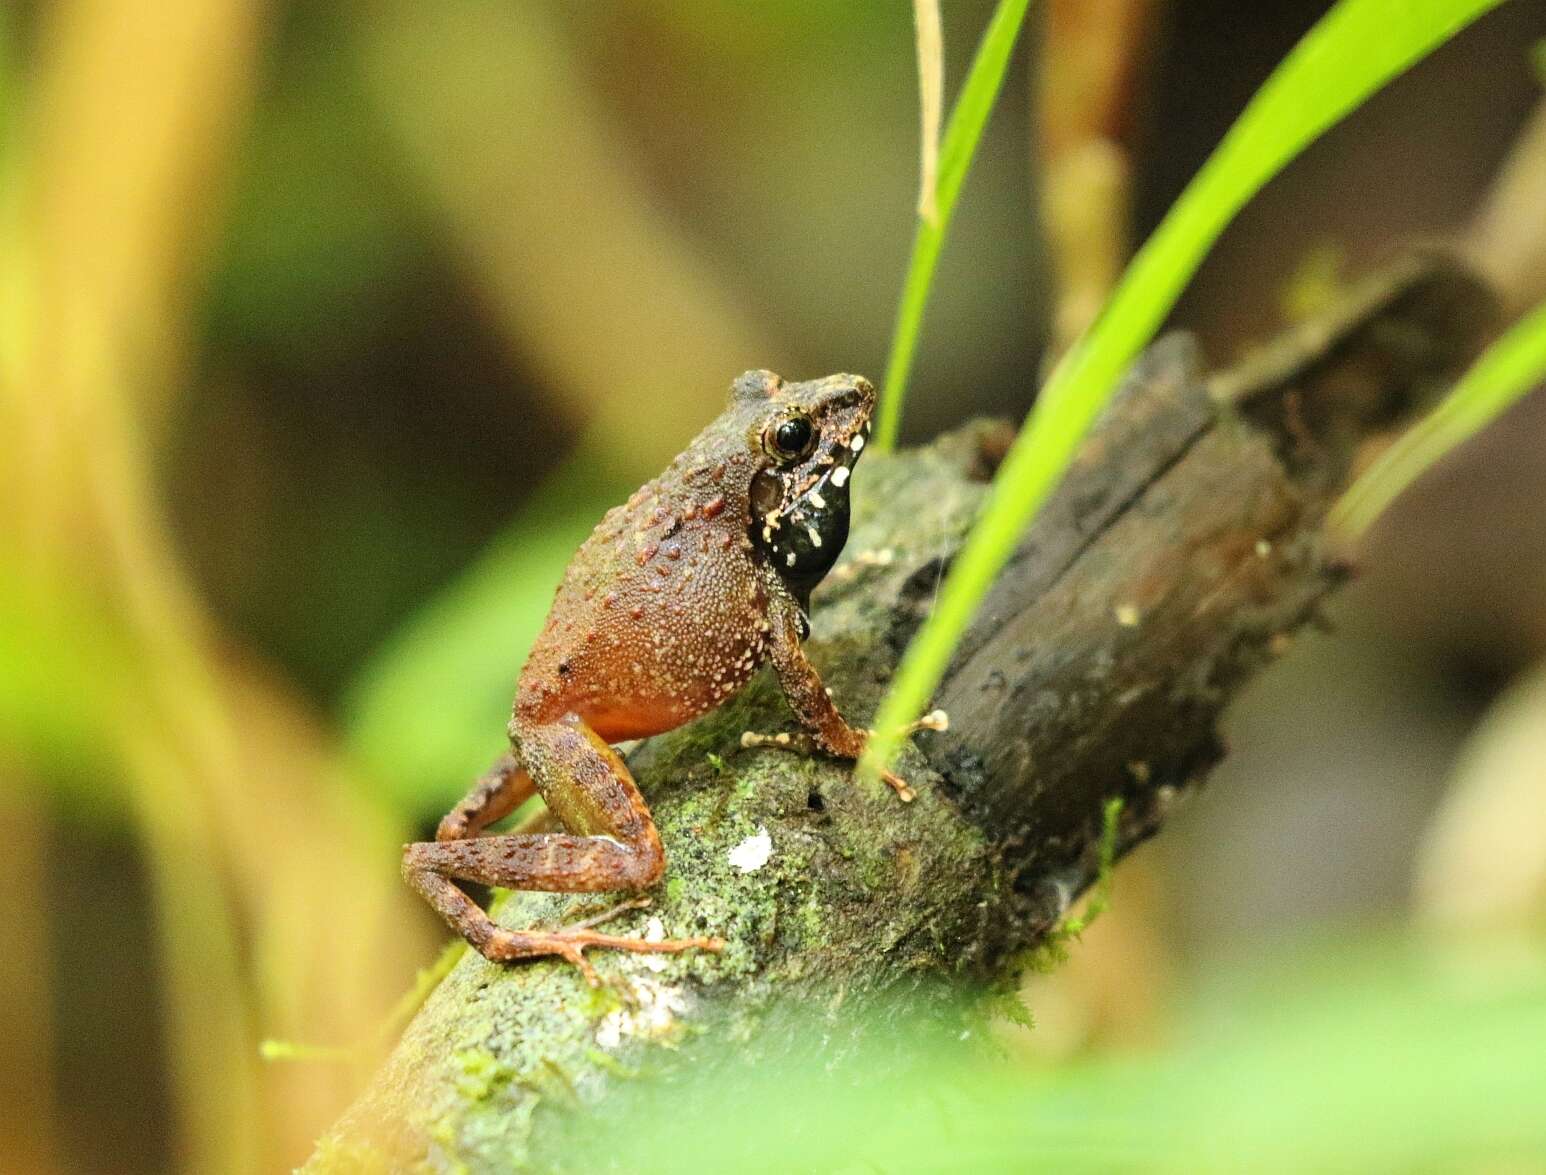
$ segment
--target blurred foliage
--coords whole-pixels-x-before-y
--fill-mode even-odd
[[[410,621],[378,654],[345,701],[351,746],[404,811],[433,811],[450,807],[502,751],[517,669],[540,629],[565,565],[602,513],[637,484],[604,459],[605,448],[591,441],[532,495],[509,525],[453,587]]]
[[[1546,664],[1537,664],[1501,694],[1461,749],[1454,768],[1452,784],[1429,825],[1417,859],[1414,894],[1417,913],[1424,924],[1451,935],[1546,924],[1546,734]]]
[[[0,1134],[8,1160],[111,1169],[262,1170],[297,1161],[370,1067],[378,1028],[445,933],[397,880],[397,845],[461,791],[499,749],[514,678],[568,556],[604,508],[658,468],[718,407],[739,369],[879,371],[905,267],[915,188],[915,82],[907,4],[616,0],[607,5],[205,0],[146,6],[129,0],[35,0],[0,7],[0,629],[0,816],[9,837],[5,974],[34,978],[0,1009],[0,1034],[30,1136]],[[803,1122],[787,1154],[830,1155],[844,1115],[907,1109],[873,1155],[934,1156],[953,1137],[990,1165],[1020,1166],[1024,1148],[1082,1164],[1097,1134],[1123,1162],[1214,1139],[1202,1165],[1292,1142],[1287,1113],[1324,1125],[1300,1154],[1374,1164],[1517,1156],[1541,1143],[1511,1084],[1481,1105],[1484,1079],[1529,1078],[1527,1044],[1540,1041],[1539,988],[1495,967],[1492,995],[1437,983],[1413,955],[1355,949],[1332,965],[1262,961],[1291,988],[1247,995],[1237,970],[1166,1028],[1183,1048],[1034,1075],[969,1053],[922,1056],[851,1101],[802,1072],[738,1075],[747,1085],[684,1093],[739,1117],[663,1113],[660,1128],[743,1127],[748,1148],[768,1105],[783,1098]],[[1026,52],[999,60],[1005,99],[970,136],[948,140],[942,185],[963,193],[928,290],[931,346],[917,350],[908,429],[921,436],[974,411],[1024,411],[1050,299],[1030,211]],[[992,3],[944,4],[946,77],[965,77]],[[333,1047],[344,1062],[261,1066],[257,1044],[269,1036]],[[1368,63],[1386,61],[1428,2],[1373,23]],[[1090,937],[1122,928],[1121,903]],[[1443,1093],[1470,1118],[1434,1112]]]
[[[562,1170],[890,1171],[1298,1171],[1531,1170],[1546,1159],[1546,1118],[1538,1110],[1546,1082],[1546,959],[1537,940],[1501,970],[1482,955],[1456,959],[1371,934],[1276,952],[1202,976],[1170,1020],[1170,1042],[1160,1051],[1091,1057],[1041,1071],[1007,1063],[976,1029],[949,1043],[920,1028],[911,1049],[892,1032],[887,1052],[832,1060],[820,1019],[790,1029],[792,1059],[728,1078],[725,1059],[697,1056],[668,1081],[651,1081],[607,1115],[587,1119],[584,1138],[567,1138],[553,1161]],[[889,1010],[888,1022],[907,1023],[906,1011]]]
[[[137,843],[153,907],[157,992],[124,993],[154,1009],[177,1121],[150,1124],[134,1151],[195,1170],[257,1171],[298,1152],[356,1080],[348,1071],[261,1072],[255,1046],[260,1024],[304,1034],[361,1035],[395,996],[411,959],[432,941],[388,869],[397,820],[363,797],[302,703],[259,665],[227,645],[177,554],[157,482],[160,452],[190,365],[188,315],[233,137],[246,109],[259,46],[257,10],[239,0],[164,4],[153,22],[124,0],[89,0],[40,12],[8,170],[0,244],[11,263],[0,276],[5,329],[0,355],[0,429],[10,445],[0,476],[0,749],[26,786],[47,788],[40,808],[65,824],[129,828]],[[49,885],[19,899],[52,909],[55,939],[90,940],[105,909],[81,892],[85,910],[70,910]],[[52,1106],[38,1106],[38,1126],[60,1137]],[[60,846],[67,890],[79,848]],[[128,1070],[105,1077],[133,1088],[149,1084]],[[60,1030],[81,1031],[68,1016],[56,1017]]]

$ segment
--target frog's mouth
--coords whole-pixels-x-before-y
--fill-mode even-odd
[[[850,518],[849,484],[853,468],[867,444],[870,428],[868,419],[851,436],[824,448],[794,471],[765,470],[753,480],[751,539],[803,604],[811,591],[834,565],[848,537]]]

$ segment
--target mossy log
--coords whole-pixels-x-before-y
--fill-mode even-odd
[[[320,1143],[309,1170],[569,1170],[565,1140],[634,1087],[716,1054],[744,1066],[776,1057],[786,1042],[772,1020],[786,1001],[824,1010],[835,1055],[863,1021],[847,1011],[869,994],[1001,981],[1094,877],[1104,801],[1121,796],[1120,849],[1148,837],[1221,754],[1216,721],[1234,689],[1282,648],[1341,577],[1320,528],[1363,443],[1393,426],[1473,355],[1492,320],[1491,296],[1457,264],[1434,254],[1406,258],[1243,365],[1205,379],[1187,336],[1166,337],[1141,358],[1049,508],[1026,537],[963,644],[937,699],[952,715],[949,733],[919,735],[899,765],[919,797],[904,805],[883,785],[857,782],[849,764],[739,746],[742,731],[792,728],[774,681],[766,673],[718,713],[640,746],[629,759],[658,821],[670,865],[652,906],[618,920],[620,933],[722,936],[725,952],[662,956],[597,953],[593,961],[610,986],[593,992],[573,967],[550,961],[500,968],[467,954],[433,993],[357,1103]],[[855,480],[855,525],[845,556],[816,596],[809,649],[845,714],[869,716],[982,501],[1008,428],[976,423],[919,450],[868,457]],[[497,919],[513,927],[563,924],[598,908],[595,901],[521,893],[500,903]]]

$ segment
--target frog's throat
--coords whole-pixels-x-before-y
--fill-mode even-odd
[[[846,445],[835,446],[803,480],[803,484],[788,500],[753,523],[753,543],[762,550],[772,567],[799,599],[807,599],[811,590],[832,569],[847,540],[850,518],[849,482],[852,470],[867,443],[868,425],[867,421]]]

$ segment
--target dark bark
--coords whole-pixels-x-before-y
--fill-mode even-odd
[[[1468,360],[1494,318],[1492,297],[1461,267],[1434,253],[1404,259],[1347,294],[1339,305],[1238,366],[1202,380],[1187,336],[1163,338],[1134,365],[1121,394],[982,608],[938,696],[955,721],[937,760],[977,822],[1024,845],[1016,876],[1053,886],[1052,914],[1091,878],[1101,796],[1125,797],[1124,842],[1152,834],[1176,795],[1217,760],[1216,718],[1237,686],[1287,644],[1342,574],[1321,538],[1321,522],[1345,484],[1359,445],[1395,426]]]

